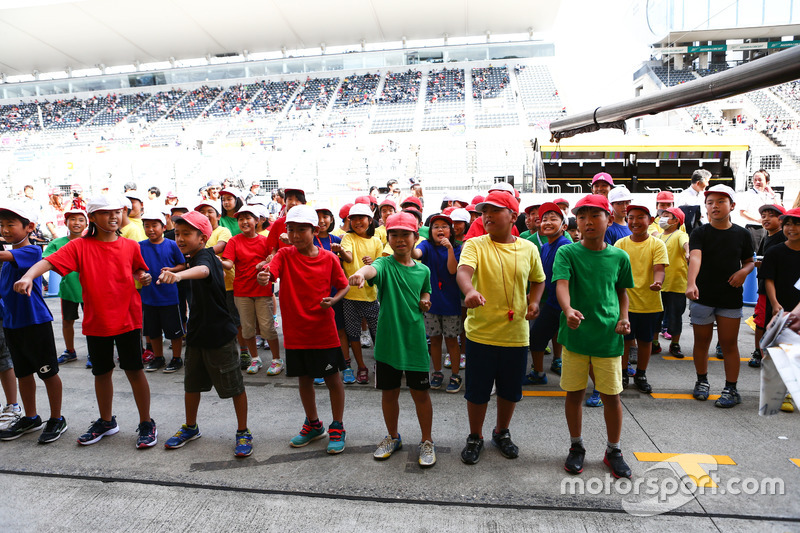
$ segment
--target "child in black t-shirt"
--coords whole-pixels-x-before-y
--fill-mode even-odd
[[[710,222],[694,230],[690,236],[690,254],[686,296],[691,300],[690,311],[694,335],[694,360],[697,378],[693,393],[695,399],[703,401],[708,399],[710,387],[707,379],[708,365],[708,352],[713,333],[713,325],[716,320],[718,330],[718,337],[724,356],[726,383],[720,397],[714,404],[718,407],[728,408],[741,403],[741,398],[736,389],[740,364],[738,344],[738,335],[742,314],[744,281],[754,268],[752,240],[748,231],[730,222],[730,215],[735,205],[734,190],[726,185],[717,185],[705,191],[705,204]]]

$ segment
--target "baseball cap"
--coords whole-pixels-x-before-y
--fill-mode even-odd
[[[349,215],[350,208],[355,204],[349,203],[343,205],[340,209],[338,214],[340,219],[346,219]]]
[[[38,223],[38,217],[36,213],[26,208],[26,206],[16,202],[4,205],[5,206],[0,207],[0,211],[8,211],[15,214],[20,217],[34,223]]]
[[[88,222],[88,215],[86,211],[82,209],[69,209],[64,212],[64,216],[66,220],[70,215],[76,214],[80,214],[83,215],[86,219]]]
[[[556,212],[564,221],[564,215],[561,209],[556,202],[546,202],[540,206],[538,210],[538,214],[540,219],[548,212]]]
[[[285,221],[287,223],[294,223],[309,224],[316,227],[319,223],[319,219],[317,214],[317,210],[310,206],[301,204],[291,208],[287,213]]]
[[[476,208],[476,204],[473,203],[466,206],[464,209],[468,211],[468,212],[472,212],[479,213]],[[483,197],[481,197],[481,201],[483,201]]]
[[[484,200],[486,198],[482,195],[475,195],[470,203],[470,204],[475,205],[476,205]]]
[[[800,208],[795,208],[788,210],[783,214],[780,217],[781,221],[782,220],[787,217],[795,218],[800,219]]]
[[[470,202],[468,197],[463,193],[455,193],[453,196],[453,201],[463,205],[460,206],[462,207],[468,205]]]
[[[48,192],[48,195],[51,196],[59,196],[61,195],[61,191],[57,188],[50,188]]]
[[[125,208],[128,206],[128,202],[127,198],[109,194],[97,196],[89,200],[87,204],[87,211],[89,215],[97,211],[106,210],[116,210]]]
[[[135,199],[143,203],[145,202],[145,198],[144,195],[135,190],[131,191],[129,191],[124,194],[125,197],[129,199]]]
[[[611,203],[627,201],[633,201],[633,196],[624,184],[616,187],[612,188],[608,195],[608,202]]]
[[[234,217],[238,218],[240,214],[246,213],[250,213],[256,218],[262,217],[261,211],[258,206],[244,205],[234,214]]]
[[[303,189],[295,188],[285,188],[284,191],[285,196],[287,196],[290,194],[298,194],[305,196],[305,192]]]
[[[767,204],[762,206],[758,208],[759,214],[763,214],[764,211],[768,210],[772,210],[778,212],[780,216],[787,213],[786,209],[779,205],[775,204]]]
[[[440,220],[444,221],[449,224],[452,224],[453,220],[452,219],[449,215],[442,213],[443,214],[438,214],[431,217],[429,221],[431,227],[436,220]]]
[[[213,187],[222,187],[222,185],[221,181],[214,179],[207,181],[206,188]]]
[[[644,211],[648,214],[648,216],[652,218],[652,214],[649,208],[643,205],[637,205],[631,204],[626,207],[626,213],[630,213],[632,210],[637,209]]]
[[[270,199],[264,196],[253,196],[246,202],[250,205],[256,205],[265,206],[269,203]]]
[[[729,197],[731,201],[735,203],[735,191],[730,187],[721,183],[709,188],[704,191],[704,195],[706,198],[711,194],[715,193],[719,193],[725,195]]]
[[[331,207],[327,203],[321,202],[316,205],[314,209],[318,213],[322,211],[327,212],[333,217],[334,213]]]
[[[168,191],[166,195],[166,198],[177,198],[177,195],[172,191]]]
[[[212,233],[211,225],[208,218],[196,211],[190,211],[187,213],[182,215],[174,216],[172,220],[176,223],[180,221],[183,221],[196,229],[200,230],[206,237],[210,237]]]
[[[398,207],[396,203],[392,199],[388,198],[387,198],[380,202],[379,207],[387,206],[391,206],[392,207],[397,211]]]
[[[161,221],[162,225],[166,225],[166,220],[163,214],[157,211],[146,211],[141,217],[141,221],[148,220],[154,220]]]
[[[357,216],[366,216],[371,218],[373,215],[371,208],[367,205],[363,204],[353,204],[350,208],[348,213],[348,217]]]
[[[502,181],[492,185],[488,190],[490,194],[492,191],[501,191],[509,193],[514,196],[515,192],[513,187],[509,182]]]
[[[680,226],[683,224],[685,220],[685,213],[680,208],[674,207],[673,207],[666,209],[665,212],[670,213],[676,217]]]
[[[230,187],[226,187],[221,190],[219,194],[221,195],[226,194],[233,196],[237,198],[241,197],[241,193],[238,189]]]
[[[445,215],[449,216],[455,208],[456,207],[446,207],[442,212],[443,215]]]
[[[172,213],[176,210],[192,211],[185,204],[179,203],[179,204],[172,206],[170,206],[170,213]]]
[[[389,216],[386,221],[386,230],[403,230],[417,232],[418,230],[416,217],[410,213],[404,212],[396,213]]]
[[[661,202],[665,203],[669,202],[674,204],[674,194],[669,191],[660,191],[657,195],[656,202]]]
[[[492,205],[492,206],[509,209],[516,213],[519,213],[519,203],[514,197],[501,190],[494,190],[486,196],[483,202],[476,205],[476,210],[482,213],[486,206]]]
[[[591,184],[593,184],[598,181],[604,181],[613,187],[614,183],[613,179],[611,175],[605,172],[600,172],[593,176]]]
[[[218,215],[221,213],[221,209],[220,202],[218,201],[207,199],[208,200],[203,200],[196,205],[193,210],[198,212],[202,207],[207,206],[214,208]]]
[[[422,209],[422,204],[419,198],[413,196],[409,196],[400,203],[400,207],[402,208],[406,207],[406,204],[411,204],[417,208],[421,211]]]
[[[576,215],[581,208],[586,207],[594,207],[599,208],[611,214],[611,210],[609,204],[608,199],[602,195],[590,194],[580,199],[572,210],[572,214]]]
[[[539,203],[535,203],[528,205],[524,210],[525,214],[530,214],[531,211],[536,210],[537,214],[539,207],[543,204]]]
[[[354,204],[361,204],[370,205],[375,202],[374,201],[374,200],[371,196],[367,195],[361,195],[363,196],[358,196],[355,200]]]
[[[469,223],[471,219],[471,217],[469,213],[466,209],[462,208],[457,208],[450,213],[450,217],[453,222],[459,221]]]
[[[567,205],[568,208],[570,204],[569,201],[564,198],[558,198],[552,201],[554,202],[551,203],[559,204],[563,203]]]

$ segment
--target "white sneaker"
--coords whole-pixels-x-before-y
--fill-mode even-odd
[[[4,430],[7,429],[18,420],[20,419],[22,411],[21,406],[17,404],[16,406],[9,404],[7,404],[0,413],[0,430]]]
[[[366,331],[362,331],[361,333],[360,342],[362,347],[364,348],[368,348],[372,346],[372,343],[370,334],[368,330]]]
[[[436,456],[435,447],[433,443],[427,440],[419,444],[419,457],[418,462],[421,467],[428,467],[433,466],[436,462]]]
[[[459,369],[465,369],[465,362],[466,364],[465,354],[461,354],[460,357]]]
[[[256,358],[251,358],[250,366],[246,369],[248,374],[255,374],[261,369],[263,365],[262,361],[260,357]]]
[[[282,372],[284,368],[284,364],[283,359],[272,359],[269,369],[267,371],[267,375],[272,376],[278,375]]]

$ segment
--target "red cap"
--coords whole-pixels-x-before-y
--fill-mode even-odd
[[[442,212],[443,215],[445,215],[449,216],[452,211],[456,209],[456,207],[446,207]]]
[[[759,214],[763,214],[763,211],[768,210],[772,210],[776,212],[780,215],[786,214],[786,210],[782,206],[775,204],[766,204],[759,207]]]
[[[200,230],[206,237],[210,237],[212,233],[211,225],[207,217],[196,211],[191,211],[182,215],[172,217],[173,221],[176,222],[183,220],[184,221],[196,229]]]
[[[598,181],[604,181],[613,187],[614,183],[613,179],[611,175],[605,172],[602,172],[595,174],[592,180],[591,185]]]
[[[401,212],[390,215],[387,219],[385,227],[387,231],[392,230],[403,230],[417,232],[418,230],[418,222],[416,217],[409,213]]]
[[[553,201],[552,203],[558,204],[563,203],[567,204],[568,207],[569,205],[569,201],[563,198],[558,198],[554,200]]]
[[[796,218],[800,219],[800,208],[795,208],[788,210],[779,218],[782,220],[787,217]]]
[[[371,196],[367,195],[363,195],[358,197],[355,199],[355,204],[361,204],[370,205],[374,203],[376,201]]]
[[[397,205],[395,201],[389,198],[387,198],[380,202],[379,206],[381,207],[386,206],[390,206],[394,208],[396,212],[397,210]]]
[[[431,217],[429,221],[431,227],[436,220],[440,220],[444,221],[449,224],[452,224],[453,220],[451,219],[449,215],[442,213],[444,214],[438,214]]]
[[[177,198],[177,195],[172,191],[168,191],[166,195],[166,198]]]
[[[463,208],[469,212],[478,212],[476,208],[476,204],[473,203],[466,206],[467,207]]]
[[[477,195],[472,199],[471,204],[472,205],[476,205],[484,201],[485,197],[481,195]]]
[[[537,203],[527,206],[524,210],[525,214],[529,214],[530,212],[534,210],[538,213],[538,211],[539,207],[543,204],[535,204]]]
[[[57,188],[52,188],[50,189],[49,190],[48,195],[51,196],[57,195],[60,196],[61,194],[60,190]]]
[[[572,210],[572,214],[577,215],[578,210],[583,207],[594,207],[602,209],[610,214],[612,213],[607,198],[602,195],[590,194],[580,199]]]
[[[669,202],[674,204],[674,194],[669,191],[662,191],[657,194],[656,202],[661,202],[665,203]]]
[[[685,214],[680,208],[674,207],[673,207],[666,209],[665,212],[670,213],[676,217],[679,223],[679,226],[683,224],[685,220]]]
[[[411,204],[417,208],[421,211],[422,209],[422,204],[419,198],[413,196],[409,196],[401,202],[400,206],[403,208],[407,207],[406,204]]]
[[[519,202],[511,195],[502,191],[491,191],[482,202],[475,206],[477,211],[482,212],[485,207],[489,205],[502,208],[507,208],[511,210],[515,213],[519,213]]]
[[[355,204],[350,203],[343,205],[340,209],[339,213],[339,218],[344,220],[345,218],[346,220],[349,215],[350,208]]]
[[[556,202],[546,202],[540,206],[538,210],[538,214],[540,219],[548,212],[555,212],[560,215],[563,221],[564,215],[561,209]]]
[[[516,189],[514,189],[514,196],[519,202],[520,196],[520,191]]]
[[[631,204],[626,207],[626,213],[630,213],[632,210],[636,209],[644,211],[648,214],[648,216],[652,218],[652,214],[649,209],[648,207],[641,205],[637,205]]]

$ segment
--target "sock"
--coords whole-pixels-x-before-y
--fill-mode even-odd
[[[240,348],[240,353],[243,354],[249,354],[249,350],[250,349],[242,347],[244,348]]]
[[[308,421],[310,426],[318,428],[318,427],[322,427],[322,424],[319,419],[316,419],[312,421]]]
[[[152,352],[152,344],[150,343],[146,343],[146,348],[147,350],[151,350]]]
[[[638,377],[645,377],[646,373],[646,370],[637,368],[636,371],[635,376]]]
[[[620,446],[619,442],[615,443],[611,443],[611,441],[607,442],[607,453],[609,453],[615,450],[619,450]]]
[[[237,434],[240,434],[245,433],[249,431],[247,427],[243,429],[237,429]]]
[[[351,368],[351,359],[346,359],[345,362],[347,368]]]
[[[725,387],[735,391],[737,387],[737,382],[735,381],[727,381],[726,379],[725,386]]]
[[[570,439],[571,445],[579,445],[583,446],[583,441],[582,436],[578,436],[580,437],[571,437]]]
[[[703,382],[708,383],[707,374],[707,373],[703,374],[697,374],[697,381],[699,382]]]
[[[186,424],[187,428],[192,430],[196,430],[198,426],[197,427],[197,423],[193,424],[195,425],[190,425]]]

